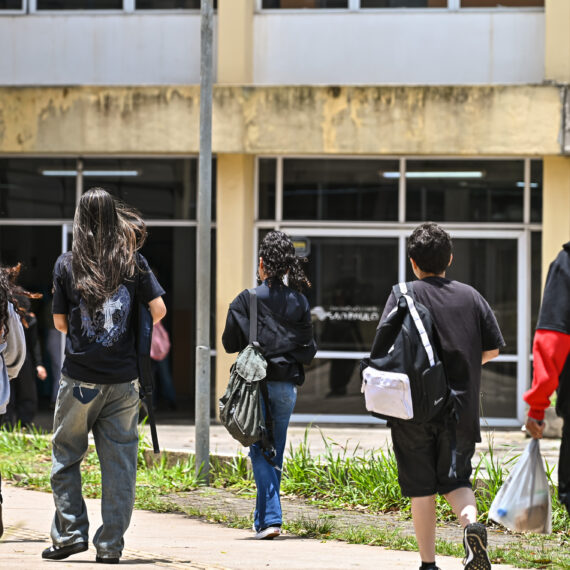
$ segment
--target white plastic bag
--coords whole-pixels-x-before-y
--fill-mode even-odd
[[[551,534],[551,500],[549,486],[540,452],[538,439],[533,439],[528,445],[512,471],[494,499],[489,512],[489,518],[501,524],[512,531],[521,532],[531,532],[547,534]]]

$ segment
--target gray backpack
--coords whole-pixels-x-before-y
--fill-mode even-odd
[[[239,353],[235,362],[230,369],[230,377],[226,391],[219,401],[220,420],[232,437],[247,447],[261,440],[265,440],[267,436],[266,422],[263,414],[262,405],[264,382],[266,376],[267,362],[261,351],[257,338],[257,299],[255,290],[250,288],[250,317],[249,344]]]

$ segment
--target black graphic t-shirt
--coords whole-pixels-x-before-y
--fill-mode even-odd
[[[413,282],[413,289],[416,299],[430,310],[441,346],[441,358],[443,362],[450,387],[454,395],[459,418],[457,429],[459,435],[471,442],[481,442],[479,420],[482,352],[496,349],[505,346],[500,329],[494,314],[486,300],[472,287],[463,283],[439,277],[429,277]],[[385,307],[381,320],[382,322],[397,303],[392,292]]]
[[[71,262],[73,253],[68,252],[61,255],[55,263],[53,275],[54,292],[52,314],[66,314],[68,318],[68,330],[66,341],[65,358],[62,369],[63,374],[73,379],[91,383],[110,384],[130,381],[138,377],[134,330],[131,326],[131,316],[136,290],[140,301],[146,304],[165,293],[150,269],[147,261],[141,254],[137,254],[137,263],[141,270],[137,276],[125,281],[112,296],[105,301],[92,317],[79,293],[73,286]]]

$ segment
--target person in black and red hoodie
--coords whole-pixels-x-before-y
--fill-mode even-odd
[[[570,242],[568,242],[550,266],[547,278],[536,331],[533,344],[534,376],[531,389],[524,394],[524,399],[530,406],[526,423],[527,430],[534,439],[541,439],[545,427],[544,420],[545,409],[550,406],[550,396],[557,390],[556,412],[564,420],[559,462],[559,498],[570,514]]]

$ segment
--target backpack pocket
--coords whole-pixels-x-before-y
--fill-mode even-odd
[[[413,418],[413,411],[412,398],[409,377],[405,374],[401,373],[381,371],[369,366],[362,371],[362,391],[365,397],[366,409],[370,412],[381,415],[408,420]]]
[[[425,370],[422,374],[421,381],[425,396],[423,399],[426,408],[423,412],[424,417],[420,419],[423,421],[430,421],[438,415],[447,403],[449,390],[442,362],[440,361],[433,366]]]

